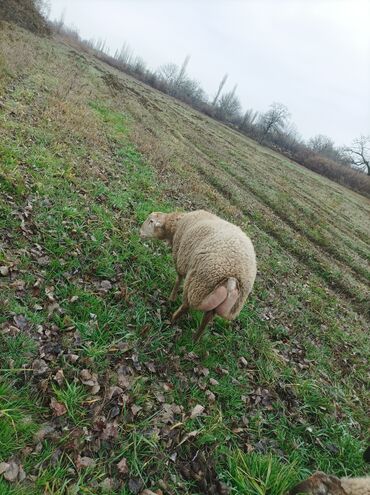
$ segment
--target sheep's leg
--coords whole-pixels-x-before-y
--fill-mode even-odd
[[[173,323],[185,313],[187,312],[189,307],[187,303],[183,302],[182,304],[172,316],[171,321]]]
[[[215,314],[215,310],[213,310],[205,312],[201,323],[196,334],[193,339],[196,343],[201,337],[206,327],[213,319]]]
[[[169,301],[173,302],[176,300],[178,292],[179,287],[183,278],[184,277],[178,274],[176,280],[176,281],[170,296],[169,299]]]

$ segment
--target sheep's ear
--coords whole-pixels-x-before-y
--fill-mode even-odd
[[[162,223],[160,219],[157,219],[153,222],[155,222],[154,225],[156,227],[161,227],[162,225]]]

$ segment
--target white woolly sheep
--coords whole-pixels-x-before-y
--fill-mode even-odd
[[[322,472],[316,472],[311,477],[295,486],[289,493],[289,495],[307,494],[308,495],[370,495],[370,477],[356,478],[338,478],[334,476],[328,475]]]
[[[199,339],[207,325],[216,314],[230,321],[238,316],[253,286],[256,274],[256,261],[254,248],[251,241],[240,228],[204,210],[199,210],[188,213],[165,213],[155,212],[151,213],[140,229],[140,235],[142,239],[152,238],[161,239],[166,241],[171,245],[177,273],[177,280],[170,296],[171,301],[175,301],[181,281],[184,277],[183,303],[172,316],[173,322],[191,308],[203,311],[204,315],[194,340]]]

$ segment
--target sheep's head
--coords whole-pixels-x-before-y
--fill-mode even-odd
[[[321,472],[315,472],[311,477],[295,486],[289,493],[289,495],[305,494],[314,495],[346,495],[346,492],[342,488],[340,480],[334,476],[327,475]]]
[[[166,236],[165,230],[166,214],[159,212],[152,212],[149,216],[145,221],[141,227],[140,232],[140,237],[143,239],[164,239]]]

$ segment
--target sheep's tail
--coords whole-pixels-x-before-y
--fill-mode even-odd
[[[234,314],[232,310],[238,304],[240,293],[239,284],[237,279],[233,277],[230,277],[219,286],[210,294],[205,298],[197,309],[204,311],[210,311],[214,310],[218,315],[226,319],[232,319]]]

